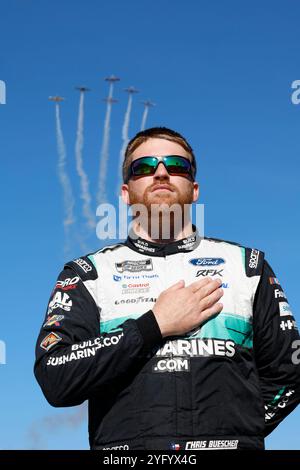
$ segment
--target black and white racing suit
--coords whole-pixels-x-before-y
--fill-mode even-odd
[[[129,237],[124,243],[108,246],[94,253],[67,263],[56,282],[36,345],[35,375],[49,403],[56,407],[75,406],[89,399],[89,437],[91,449],[116,448],[137,450],[142,449],[264,449],[264,439],[298,404],[300,395],[299,334],[284,291],[261,251],[225,241],[209,238],[200,239],[196,233],[186,239],[163,245]],[[206,276],[222,279],[224,292],[222,312],[187,334],[163,339],[151,308],[161,292],[179,280],[184,279],[187,285]]]

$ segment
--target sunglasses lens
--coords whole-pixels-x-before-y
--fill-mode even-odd
[[[179,156],[169,156],[165,158],[165,161],[167,169],[170,174],[187,174],[190,172],[191,166],[189,161]]]
[[[160,157],[160,161],[164,164],[169,174],[174,175],[190,175],[193,179],[193,173],[190,161],[186,158],[180,156],[172,155],[168,155],[170,156]],[[156,157],[147,156],[136,159],[132,162],[129,170],[128,179],[132,176],[143,176],[154,175],[159,163],[158,158]]]
[[[151,175],[155,173],[155,171],[157,164],[157,159],[154,157],[142,157],[132,162],[132,167],[131,165],[133,175],[139,176],[146,175]]]

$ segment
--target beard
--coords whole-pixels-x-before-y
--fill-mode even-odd
[[[137,210],[135,215],[133,209],[134,218],[139,226],[140,225],[150,233],[153,240],[176,240],[179,233],[181,233],[187,223],[190,222],[190,208],[193,201],[193,183],[188,184],[182,191],[172,184],[161,181],[153,184],[146,189],[143,194],[133,190],[128,186],[130,201],[130,206],[136,205]],[[161,190],[157,190],[153,192],[153,188],[159,184],[166,184],[171,191]],[[142,210],[138,209],[142,206]]]

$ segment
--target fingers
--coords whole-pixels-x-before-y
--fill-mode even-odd
[[[183,280],[179,280],[178,282],[172,285],[168,288],[165,291],[165,292],[170,291],[177,290],[179,288],[184,287],[185,283],[185,281]]]
[[[211,282],[201,286],[200,287],[197,291],[200,300],[205,297],[209,295],[213,292],[221,287],[222,283],[223,282],[219,279],[215,280],[211,280]]]
[[[203,311],[210,307],[214,304],[220,300],[220,299],[224,294],[224,292],[222,288],[218,288],[209,293],[208,295],[204,296],[201,295],[201,299],[199,303],[199,304],[201,311]],[[211,289],[211,286],[207,286],[205,290]]]
[[[188,287],[194,293],[198,291],[200,289],[206,285],[207,285],[214,281],[211,278],[207,277],[203,278],[205,279],[198,280],[190,284]]]
[[[216,303],[210,307],[202,311],[200,316],[200,320],[201,324],[209,319],[213,316],[218,314],[222,311],[223,307],[223,304],[218,302],[219,303]]]

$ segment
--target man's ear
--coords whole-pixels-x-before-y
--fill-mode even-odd
[[[130,198],[128,188],[128,184],[122,184],[121,189],[121,196],[124,203],[128,205],[130,204]]]
[[[193,185],[193,202],[196,202],[198,200],[200,191],[199,190],[199,184],[196,182],[194,182]]]

